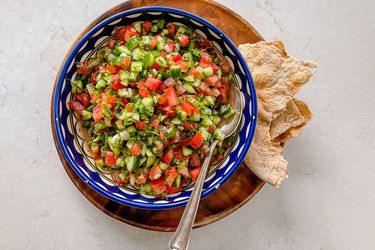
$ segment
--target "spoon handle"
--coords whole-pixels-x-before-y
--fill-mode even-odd
[[[216,140],[210,144],[209,153],[205,159],[201,170],[198,178],[196,182],[192,193],[186,206],[181,218],[178,226],[169,243],[169,249],[174,250],[184,250],[188,249],[189,242],[190,236],[195,219],[196,215],[199,205],[202,190],[205,178],[214,149],[219,141]]]

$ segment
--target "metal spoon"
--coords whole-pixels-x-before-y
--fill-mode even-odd
[[[192,193],[186,206],[182,216],[179,224],[169,243],[169,250],[184,250],[188,249],[189,242],[192,229],[194,223],[200,200],[201,196],[202,189],[212,155],[216,145],[220,141],[216,140],[211,143],[209,150],[209,153],[206,157],[199,175],[198,179],[197,179]],[[237,88],[235,88],[235,108],[241,111],[236,113],[229,122],[222,126],[220,129],[227,138],[234,133],[240,123],[241,114],[243,107],[243,100],[240,95],[240,90]]]

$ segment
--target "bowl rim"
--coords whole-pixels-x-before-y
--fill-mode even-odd
[[[75,161],[70,155],[64,142],[63,135],[60,128],[59,121],[59,104],[61,87],[64,81],[64,76],[69,66],[82,46],[90,38],[103,27],[122,17],[135,14],[151,11],[163,12],[182,15],[200,23],[207,27],[220,36],[228,45],[232,49],[242,68],[249,83],[250,92],[252,119],[248,136],[245,140],[245,144],[242,151],[232,167],[225,176],[218,181],[219,187],[225,183],[233,174],[241,164],[248,150],[253,139],[257,121],[257,101],[255,88],[252,76],[246,62],[236,46],[223,32],[214,25],[202,18],[190,12],[170,7],[151,6],[145,7],[135,8],[117,13],[103,20],[83,34],[81,38],[73,43],[74,46],[69,49],[68,54],[64,60],[57,76],[56,85],[53,90],[53,115],[54,122],[53,125],[57,136],[58,144],[65,158],[70,166],[81,179],[93,189],[100,194],[112,200],[135,208],[156,210],[163,209],[170,209],[179,207],[185,205],[189,199],[182,200],[168,203],[143,203],[122,198],[115,195],[108,191],[103,189],[94,182],[91,178],[87,178]],[[216,190],[215,186],[211,186],[202,192],[201,199],[212,193]]]

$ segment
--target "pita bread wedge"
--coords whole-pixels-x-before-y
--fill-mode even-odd
[[[312,118],[312,114],[306,103],[300,100],[294,98],[292,101],[297,108],[300,115],[297,119],[299,121],[303,121],[302,123],[298,124],[298,122],[294,123],[290,128],[285,131],[277,136],[277,137],[273,138],[273,142],[284,142],[298,135],[301,130]],[[277,119],[272,122],[271,129],[274,124],[274,123]],[[281,115],[289,111],[287,106],[287,110],[283,113]],[[295,111],[290,111],[293,112]]]
[[[312,69],[316,67],[314,63],[297,59],[287,55],[282,41],[264,41],[253,44],[243,44],[238,47],[244,57],[252,73],[256,88],[258,100],[258,121],[252,144],[248,153],[245,158],[245,162],[249,167],[258,177],[274,186],[279,186],[282,181],[288,177],[287,162],[281,155],[283,149],[280,142],[273,142],[270,131],[272,122],[274,120],[287,109],[287,105],[298,91],[312,76]],[[284,133],[290,129],[289,127]]]

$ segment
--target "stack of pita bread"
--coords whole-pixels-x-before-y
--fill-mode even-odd
[[[300,89],[312,76],[312,70],[316,67],[315,63],[297,59],[288,55],[285,50],[284,45],[282,41],[277,40],[275,41],[263,41],[253,44],[243,44],[238,47],[244,57],[251,71],[255,85],[258,101],[258,118],[257,125],[253,140],[249,151],[244,160],[247,165],[259,178],[272,185],[278,187],[284,179],[288,177],[287,161],[282,157],[283,143],[297,135],[303,126],[304,126],[312,119],[312,114],[307,105],[303,102],[294,98],[294,96]]]

